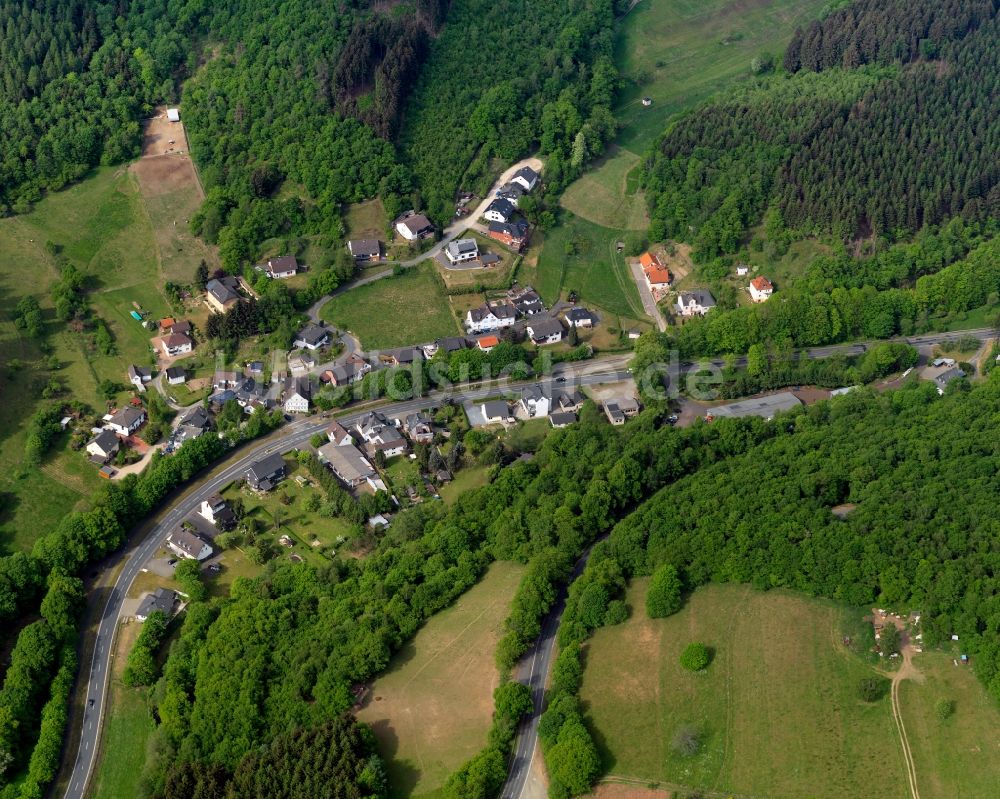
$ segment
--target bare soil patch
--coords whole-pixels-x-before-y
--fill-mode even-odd
[[[158,109],[159,113],[153,117],[142,120],[143,134],[142,157],[159,155],[170,152],[186,151],[187,146],[183,122],[169,122],[164,109]]]

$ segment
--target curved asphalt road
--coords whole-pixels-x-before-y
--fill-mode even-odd
[[[223,469],[183,497],[147,534],[145,539],[131,552],[111,591],[100,618],[90,670],[85,685],[87,701],[84,709],[80,742],[64,799],[83,799],[94,767],[101,731],[114,634],[128,590],[143,566],[161,545],[165,535],[198,507],[204,497],[217,492],[225,485],[242,476],[250,464],[264,455],[277,451],[286,452],[307,443],[313,434],[323,431],[329,424],[329,420],[313,417],[288,424],[280,441],[266,441],[249,447]],[[567,377],[566,386],[580,386],[622,381],[631,376],[623,367],[627,356],[570,366],[559,372]],[[390,416],[401,415],[430,407],[449,397],[458,402],[486,398],[508,389],[504,386],[491,385],[454,393],[437,392],[424,397],[383,406],[378,409]],[[368,411],[361,411],[338,418],[346,427],[352,425]],[[551,645],[547,651],[544,668],[540,668],[539,693],[543,686]],[[556,377],[536,381],[545,385],[556,385]],[[550,625],[553,636],[558,623],[557,614]]]

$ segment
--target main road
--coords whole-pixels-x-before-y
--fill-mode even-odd
[[[81,721],[80,740],[64,799],[83,799],[95,764],[102,726],[115,632],[128,591],[142,568],[161,545],[166,535],[199,507],[202,500],[245,474],[251,463],[272,452],[286,452],[305,445],[313,435],[326,429],[329,420],[313,417],[288,424],[277,439],[272,438],[240,450],[239,454],[184,496],[148,530],[141,542],[130,551],[101,612],[89,672],[83,685],[87,698]],[[534,381],[548,387],[567,385],[583,386],[619,382],[631,376],[624,368],[627,356],[617,356],[611,359],[566,365],[553,376]],[[423,397],[380,406],[379,410],[391,417],[403,415],[433,406],[448,398],[458,402],[487,398],[515,385],[490,385],[450,392],[435,392]],[[366,412],[358,411],[337,418],[345,426],[354,425]]]

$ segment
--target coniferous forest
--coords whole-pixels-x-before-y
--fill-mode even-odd
[[[970,222],[996,217],[1000,203],[1000,119],[995,102],[1000,93],[1000,24],[997,2],[975,0],[940,3],[927,0],[914,3],[861,3],[848,6],[796,35],[784,58],[787,74],[767,78],[705,105],[671,124],[646,169],[654,239],[665,236],[691,240],[701,261],[735,251],[748,230],[770,208],[781,215],[784,224],[803,233],[831,232],[844,238],[872,236],[900,237],[959,215]]]

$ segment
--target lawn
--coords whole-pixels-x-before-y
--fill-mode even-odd
[[[393,658],[387,671],[374,682],[368,703],[358,714],[359,719],[372,725],[387,763],[392,797],[437,797],[448,775],[486,744],[493,710],[492,692],[500,680],[494,664],[494,652],[510,603],[524,570],[519,564],[494,563],[479,584],[458,599],[454,605],[431,618],[415,637]]]
[[[451,311],[448,298],[432,264],[424,263],[392,277],[377,281],[336,296],[323,307],[322,314],[323,319],[358,336],[366,349],[388,348],[430,342],[438,338],[457,334],[461,332],[457,322]]]
[[[633,616],[623,625],[598,630],[589,647],[581,695],[608,774],[683,785],[691,788],[789,799],[835,797],[905,799],[908,795],[902,756],[887,696],[867,706],[855,695],[859,679],[874,674],[869,665],[841,642],[845,631],[854,629],[859,615],[832,603],[781,591],[762,593],[741,585],[713,585],[696,590],[680,613],[663,620],[648,620],[644,607],[647,579],[633,583],[627,597]],[[682,670],[677,660],[685,645],[698,640],[715,650],[714,660],[704,673],[694,674]],[[686,757],[674,752],[674,737],[686,726],[696,731],[701,744],[696,754]]]
[[[918,788],[922,799],[945,799],[994,795],[1000,782],[1000,711],[995,700],[988,695],[969,666],[954,666],[953,655],[940,652],[930,652],[915,656],[914,664],[923,677],[922,682],[904,681],[900,686],[900,704],[916,768]],[[935,705],[941,699],[954,701],[954,714],[942,722],[935,713]]]
[[[441,487],[439,492],[445,503],[451,505],[464,493],[487,484],[488,480],[489,467],[483,466],[476,466],[460,470],[454,477],[452,481]]]
[[[547,417],[520,422],[509,430],[506,435],[508,445],[515,451],[525,453],[532,453],[538,450],[544,440],[553,428]]]
[[[642,319],[646,318],[635,284],[622,254],[616,251],[616,243],[620,238],[620,232],[599,226],[564,211],[561,215],[560,225],[547,233],[538,263],[536,288],[546,302],[551,305],[562,295],[575,289],[583,303],[590,302],[613,314],[625,317]]]
[[[381,200],[376,199],[358,203],[351,204],[344,209],[344,221],[346,232],[346,237],[350,239],[369,238],[385,240],[387,228],[389,223]]]

